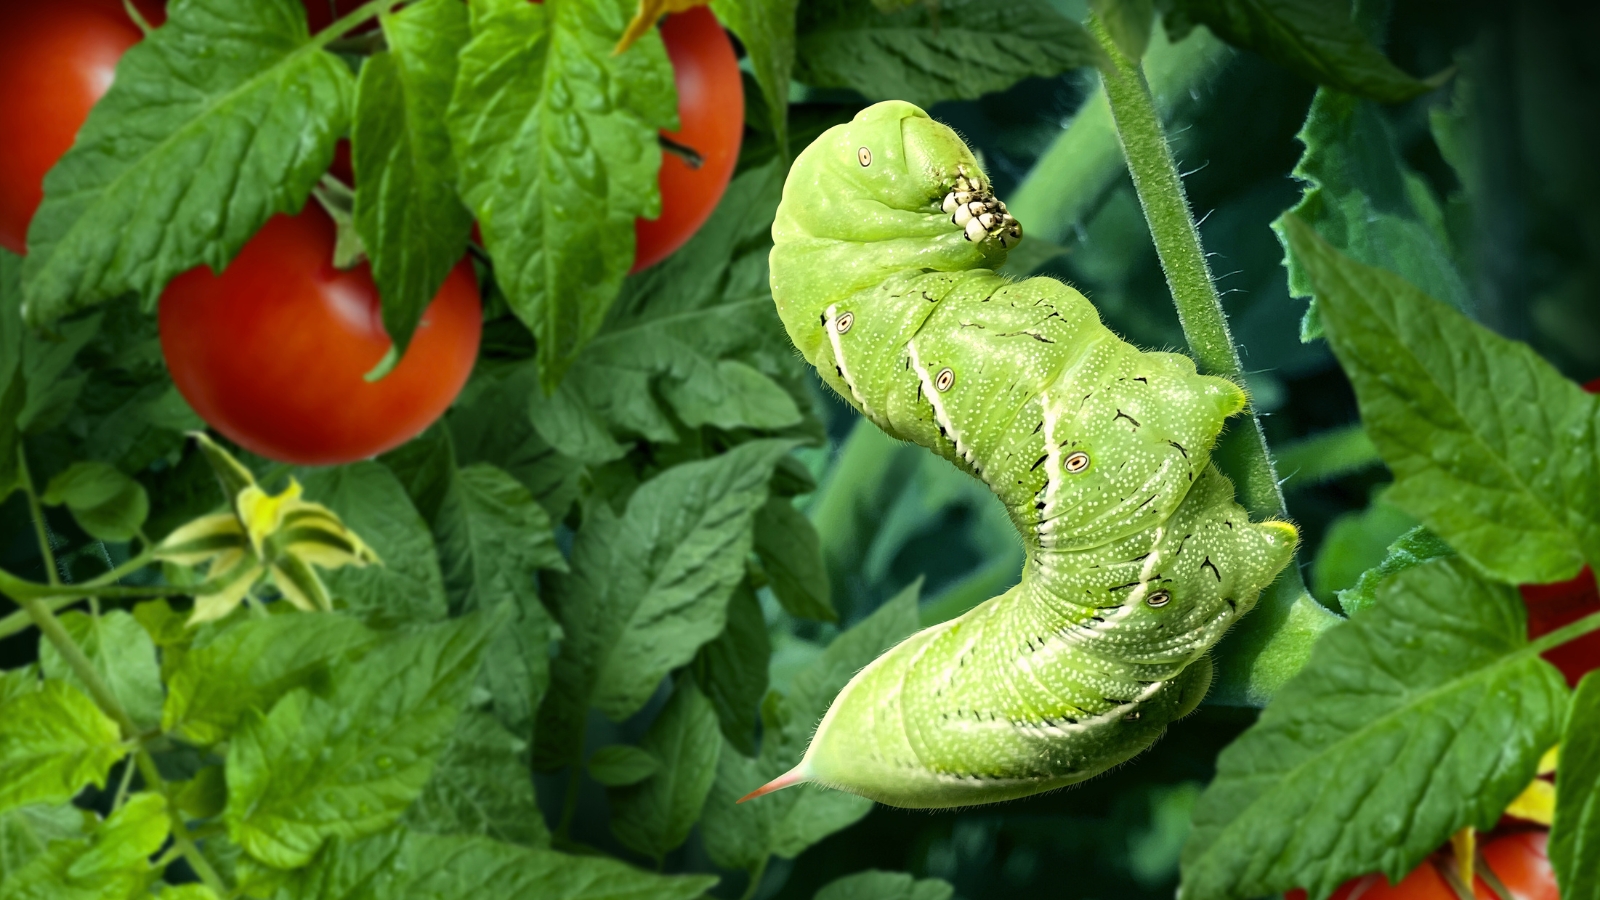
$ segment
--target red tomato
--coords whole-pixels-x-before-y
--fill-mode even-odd
[[[1547,854],[1548,833],[1542,830],[1518,833],[1494,839],[1481,848],[1484,861],[1510,892],[1510,900],[1559,900],[1558,887]]]
[[[322,30],[337,20],[359,8],[364,0],[302,0],[307,11],[308,27],[312,34]],[[357,33],[377,27],[375,16],[371,21],[356,29]]]
[[[698,168],[692,168],[678,155],[664,151],[659,178],[663,213],[654,220],[636,220],[636,254],[633,273],[654,265],[683,245],[708,218],[725,191],[737,161],[743,133],[744,102],[741,75],[731,41],[708,8],[698,7],[666,17],[659,26],[673,65],[681,130],[664,134],[670,140],[694,149],[704,160]]]
[[[405,442],[439,418],[462,388],[475,361],[481,330],[481,308],[475,278],[467,260],[458,264],[425,314],[401,363],[383,379],[370,384],[363,379],[392,346],[382,324],[378,294],[366,263],[344,272],[331,264],[336,228],[321,208],[311,201],[300,215],[273,217],[219,277],[202,266],[174,279],[162,296],[159,319],[163,352],[177,388],[202,419],[245,448],[274,460],[320,466],[367,458]]]
[[[1398,884],[1390,885],[1385,877],[1377,874],[1364,876],[1345,883],[1332,895],[1331,900],[1459,900],[1458,896],[1430,860],[1415,869]],[[1478,900],[1495,900],[1480,879],[1474,887]],[[1286,894],[1286,900],[1307,900],[1306,892],[1297,889]]]
[[[128,16],[120,0],[0,0],[5,26],[0,31],[0,83],[7,87],[0,97],[0,219],[0,245],[15,253],[24,253],[27,227],[41,199],[43,176],[71,146],[90,109],[111,85],[116,64],[124,52],[142,38],[142,32]],[[152,26],[162,21],[161,8],[141,2],[140,6]]]

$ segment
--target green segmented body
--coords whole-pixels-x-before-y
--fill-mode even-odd
[[[1284,522],[1252,523],[1208,457],[1227,417],[1243,409],[1243,391],[1227,379],[1199,375],[1188,356],[1140,351],[1115,336],[1078,291],[1047,277],[1014,282],[993,273],[1021,231],[995,201],[975,159],[959,137],[910,104],[886,101],[826,133],[796,158],[773,229],[771,289],[790,337],[827,383],[888,434],[932,449],[988,485],[1003,501],[1026,546],[1021,584],[959,618],[918,632],[859,672],[829,708],[800,766],[761,792],[809,780],[903,807],[957,806],[1014,798],[1080,781],[1133,756],[1198,703],[1210,685],[1209,650],[1293,555],[1296,529]]]

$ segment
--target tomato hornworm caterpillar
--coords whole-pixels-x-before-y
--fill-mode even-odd
[[[1197,374],[1193,360],[1181,354],[1139,351],[1106,328],[1085,296],[1052,278],[1011,281],[993,273],[1022,235],[960,137],[909,103],[891,101],[873,105],[815,140],[792,165],[773,227],[771,290],[790,338],[830,386],[888,434],[932,449],[989,486],[1003,502],[1026,547],[1021,584],[954,620],[922,630],[862,669],[833,702],[799,766],[750,796],[810,781],[902,807],[946,807],[1011,799],[1081,781],[1134,756],[1198,704],[1211,683],[1210,649],[1291,559],[1298,532],[1285,521],[1252,523],[1209,456],[1227,418],[1243,409],[1246,395],[1230,380]]]

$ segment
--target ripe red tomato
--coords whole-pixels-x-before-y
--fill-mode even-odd
[[[1391,886],[1383,875],[1373,874],[1354,879],[1344,884],[1332,895],[1331,900],[1461,900],[1431,861],[1425,861],[1397,884]],[[1474,892],[1478,900],[1495,900],[1485,884],[1478,878]],[[1286,894],[1286,900],[1307,900],[1307,894],[1302,890],[1297,889]]]
[[[314,34],[329,26],[338,19],[356,10],[365,0],[302,0],[307,12],[308,28]],[[356,29],[357,33],[377,27],[376,18]]]
[[[447,409],[466,381],[475,360],[481,332],[481,310],[476,282],[469,261],[458,264],[425,314],[403,359],[385,378],[370,384],[363,379],[392,346],[382,324],[378,294],[366,263],[342,272],[331,264],[336,228],[323,210],[311,201],[299,216],[276,216],[257,234],[219,277],[201,266],[170,283],[161,300],[159,319],[162,349],[176,386],[201,418],[241,446],[274,460],[307,465],[335,464],[365,458],[388,450],[421,432]]]
[[[744,104],[741,74],[730,39],[707,7],[698,7],[663,19],[660,30],[673,66],[681,130],[664,134],[668,139],[696,150],[704,161],[698,168],[692,168],[678,155],[664,151],[659,178],[663,211],[657,219],[636,219],[636,255],[632,273],[652,266],[683,245],[708,218],[725,191],[737,161],[743,133]]]
[[[0,97],[0,193],[0,246],[18,254],[24,253],[28,224],[41,200],[43,176],[70,147],[93,105],[109,89],[118,60],[127,49],[142,39],[142,33],[126,13],[120,0],[0,0],[5,26],[0,31],[0,83],[7,87]],[[160,5],[140,3],[141,9],[153,26],[162,20]]]
[[[1548,833],[1541,830],[1517,833],[1491,840],[1482,849],[1483,860],[1510,892],[1510,900],[1559,900],[1558,886],[1547,854]]]

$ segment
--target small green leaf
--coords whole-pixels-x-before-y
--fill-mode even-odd
[[[1285,492],[1332,480],[1380,464],[1381,458],[1360,423],[1344,427],[1331,429],[1274,448],[1278,470],[1282,475]]]
[[[0,672],[0,706],[15,697],[37,692],[40,688],[40,673],[37,665],[29,664],[16,669]]]
[[[382,302],[383,325],[402,356],[421,317],[464,252],[472,218],[454,191],[455,170],[445,118],[456,76],[457,54],[470,38],[467,7],[457,0],[425,0],[380,18],[388,49],[369,56],[360,69],[350,145],[356,178],[354,221],[366,250]]]
[[[602,505],[593,506],[573,545],[571,575],[553,578],[552,600],[565,635],[560,655],[552,662],[553,688],[540,711],[538,765],[551,769],[573,762],[590,705],[619,722],[643,706],[667,672],[690,661],[699,647],[724,631],[728,598],[745,575],[755,512],[765,501],[774,466],[792,445],[783,441],[753,441],[714,458],[672,467],[637,489],[620,519]]]
[[[1572,578],[1586,561],[1600,562],[1600,400],[1563,377],[1527,345],[1501,338],[1393,274],[1358,263],[1340,254],[1297,217],[1284,218],[1289,243],[1304,265],[1320,302],[1329,340],[1354,387],[1365,427],[1396,478],[1387,500],[1411,514],[1478,566],[1509,583],[1544,583]]]
[[[66,505],[79,525],[91,536],[103,541],[124,542],[136,537],[149,512],[149,499],[144,487],[105,462],[76,462],[50,480],[42,499],[48,505]]]
[[[532,394],[540,391],[537,371],[531,366],[516,365],[507,367],[482,367],[457,400],[446,421],[457,458],[462,466],[484,461],[506,471],[524,485],[556,522],[564,518],[579,495],[579,476],[585,471],[583,461],[563,455],[542,438],[527,415],[517,412]]]
[[[853,0],[822,0],[802,5],[799,13],[796,79],[813,86],[854,88],[871,100],[903,99],[925,107],[941,100],[974,98],[1004,89],[1027,77],[1050,77],[1094,62],[1097,51],[1093,39],[1082,26],[1060,14],[1045,0],[994,3],[987,0],[943,0],[936,9],[921,3],[889,14]]]
[[[537,803],[529,766],[529,744],[506,730],[492,715],[469,709],[459,718],[454,737],[434,766],[432,777],[401,822],[409,828],[428,833],[482,835],[515,844],[540,847],[549,845],[549,832]]]
[[[170,828],[165,799],[159,794],[142,792],[131,795],[123,806],[102,822],[98,822],[86,838],[67,832],[15,869],[0,870],[0,888],[7,899],[46,898],[53,900],[137,900],[148,895],[148,886],[157,876],[150,859],[168,839]]]
[[[640,747],[662,763],[659,771],[637,784],[610,789],[611,830],[623,845],[658,861],[683,843],[699,818],[716,772],[716,760],[721,748],[716,711],[690,678],[680,678],[668,703],[645,734]]]
[[[1394,66],[1364,34],[1345,3],[1322,0],[1179,0],[1175,7],[1184,17],[1203,24],[1228,43],[1254,51],[1311,81],[1363,97],[1387,103],[1402,102],[1437,88],[1450,73],[1420,81]]]
[[[155,643],[130,613],[120,610],[106,610],[96,617],[76,610],[58,615],[59,622],[87,656],[105,685],[142,730],[153,729],[161,723],[163,693]],[[50,642],[42,639],[39,646],[40,663],[46,677],[60,679],[87,692],[87,688]]]
[[[296,212],[332,159],[335,141],[348,127],[353,80],[345,63],[308,38],[304,8],[298,0],[197,0],[174,7],[166,23],[124,54],[108,93],[95,106],[72,147],[45,178],[43,201],[31,222],[25,270],[26,316],[35,323],[52,321],[84,306],[136,290],[151,308],[169,278],[203,263],[219,272],[273,213]]]
[[[1487,831],[1533,777],[1539,758],[1558,738],[1568,695],[1561,674],[1527,650],[1525,610],[1515,589],[1486,581],[1462,561],[1450,558],[1411,568],[1384,585],[1374,608],[1329,630],[1317,644],[1306,667],[1279,691],[1253,728],[1220,754],[1216,778],[1200,799],[1182,861],[1184,900],[1219,900],[1305,887],[1314,900],[1323,900],[1345,879],[1377,870],[1397,882],[1459,829],[1469,825]]]
[[[209,746],[230,737],[248,712],[266,713],[289,691],[326,682],[331,665],[341,660],[357,658],[377,642],[379,635],[349,617],[334,615],[281,615],[238,622],[205,644],[185,652],[167,677],[168,693],[162,715],[163,730],[198,746]]]
[[[1383,562],[1389,546],[1403,535],[1418,527],[1415,519],[1383,500],[1383,491],[1374,491],[1370,505],[1363,510],[1342,514],[1330,523],[1311,567],[1311,583],[1316,596],[1329,605],[1340,592],[1353,588],[1362,574]]]
[[[9,881],[16,873],[28,871],[32,862],[42,856],[52,844],[79,839],[84,836],[86,827],[92,827],[93,815],[69,805],[51,806],[38,805],[18,808],[0,814],[0,893],[7,890]]]
[[[597,749],[590,757],[587,764],[589,774],[597,782],[608,787],[623,787],[636,784],[656,774],[662,767],[661,760],[646,750],[632,745],[614,744]]]
[[[1361,574],[1352,588],[1338,592],[1338,598],[1341,608],[1347,616],[1352,616],[1373,606],[1377,601],[1377,589],[1392,576],[1426,562],[1454,555],[1455,551],[1425,528],[1419,526],[1401,536],[1389,545],[1381,562]]]
[[[315,897],[319,900],[484,900],[488,898],[534,898],[541,900],[695,900],[718,881],[714,875],[655,875],[603,856],[580,856],[501,843],[483,837],[437,836],[398,829],[354,842],[336,841],[306,870],[296,874],[294,883],[276,895],[275,900]]]
[[[109,768],[128,753],[117,725],[80,690],[62,681],[46,680],[38,690],[21,694],[0,705],[0,812],[33,803],[66,803],[88,784],[104,787]]]
[[[1561,897],[1571,900],[1592,900],[1600,896],[1600,674],[1589,673],[1579,684],[1573,697],[1560,747],[1556,785],[1556,806],[1548,844],[1549,859],[1556,875]]]
[[[831,588],[818,534],[810,519],[795,509],[787,498],[773,497],[765,504],[757,516],[755,526],[755,548],[767,573],[773,593],[788,612],[796,617],[818,621],[838,622],[838,615],[831,604]]]
[[[429,529],[394,475],[379,463],[368,461],[304,472],[305,497],[325,504],[378,555],[383,564],[324,572],[326,583],[339,605],[375,624],[427,622],[444,618],[448,606],[434,541]]]
[[[935,878],[915,880],[910,874],[875,870],[869,870],[834,880],[818,891],[813,900],[950,900],[955,890],[948,882]]]
[[[724,25],[738,37],[751,63],[751,69],[760,88],[781,155],[788,158],[788,101],[795,54],[795,23],[798,0],[712,0],[711,8]]]
[[[1150,38],[1154,20],[1154,5],[1152,0],[1091,0],[1090,9],[1099,18],[1119,50],[1132,61],[1137,62],[1142,59]]]
[[[632,0],[553,0],[539,5],[517,0],[479,0],[472,5],[472,39],[463,50],[448,119],[464,198],[477,216],[487,250],[495,259],[497,280],[513,310],[535,335],[544,390],[553,390],[586,342],[596,334],[634,258],[633,219],[660,214],[657,175],[661,159],[657,130],[677,127],[673,73],[658,32],[651,28],[626,54],[610,53],[635,10]]]
[[[358,837],[378,832],[394,824],[421,792],[433,772],[434,761],[449,741],[477,673],[491,623],[482,614],[417,631],[379,646],[357,664],[344,666],[332,672],[332,689],[325,700],[302,688],[285,695],[266,716],[252,712],[230,742],[227,761],[228,805],[225,817],[230,837],[256,860],[283,869],[307,865],[328,837]]]
[[[768,670],[771,653],[770,637],[759,599],[747,583],[740,585],[729,599],[726,626],[721,636],[701,647],[692,664],[694,677],[714,708],[723,734],[742,754],[753,755],[756,751],[754,735],[761,702],[768,689]]]

